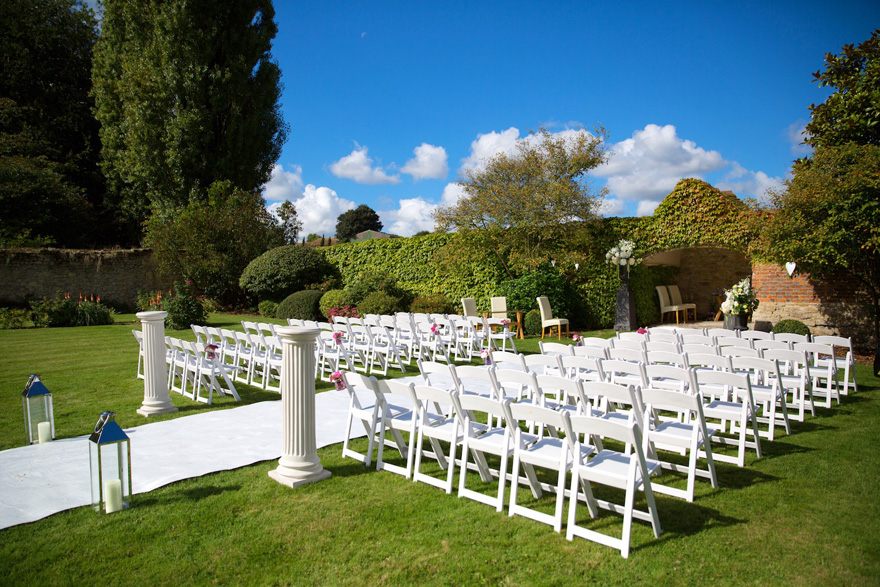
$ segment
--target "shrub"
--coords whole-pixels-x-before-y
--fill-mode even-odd
[[[270,250],[253,260],[242,273],[239,283],[244,290],[260,300],[280,301],[291,294],[303,289],[307,284],[325,281],[334,271],[333,267],[327,262],[324,256],[311,248],[294,245],[287,245]]]
[[[258,310],[261,316],[268,317],[276,317],[277,313],[278,305],[277,303],[269,300],[265,300],[260,302],[258,306]]]
[[[331,308],[337,308],[343,306],[344,290],[340,289],[331,289],[324,293],[319,303],[319,308],[322,315],[328,319],[330,318],[329,312]]]
[[[276,317],[280,319],[285,319],[292,318],[306,320],[322,320],[319,308],[319,303],[323,293],[318,290],[303,290],[292,294],[283,300],[278,306]]]
[[[68,294],[60,294],[54,299],[44,299],[38,302],[31,302],[32,311],[31,318],[36,326],[60,327],[101,325],[112,324],[113,318],[110,308],[100,303],[100,297],[97,302],[86,299],[74,299]]]
[[[772,331],[774,334],[785,333],[790,333],[804,335],[810,335],[810,330],[803,322],[792,319],[786,319],[779,322],[773,327]]]
[[[188,330],[192,324],[203,325],[207,323],[207,314],[204,306],[194,292],[192,283],[188,281],[184,284],[174,283],[174,295],[162,297],[162,309],[168,312],[166,320],[172,330]]]
[[[382,291],[377,291],[367,295],[358,306],[358,310],[364,314],[391,315],[400,310],[400,300]]]
[[[416,313],[424,313],[428,314],[432,313],[447,314],[455,311],[452,303],[442,294],[429,294],[431,295],[419,296],[414,299],[411,306],[410,311]]]
[[[357,307],[345,305],[329,308],[327,315],[327,320],[332,322],[333,318],[337,316],[359,318],[361,317]]]
[[[401,287],[395,278],[380,273],[363,273],[345,288],[344,303],[360,307],[360,302],[370,294],[376,292],[382,292],[398,300],[396,307],[402,311],[408,308],[412,300],[412,295]]]
[[[29,317],[29,313],[27,310],[18,308],[0,308],[0,329],[19,329],[24,327],[24,323]]]
[[[525,315],[524,322],[524,326],[525,334],[530,335],[536,335],[541,333],[541,326],[542,322],[539,310],[531,310]]]
[[[537,297],[542,296],[548,297],[554,316],[567,317],[571,311],[570,301],[573,296],[572,288],[560,273],[555,268],[548,264],[544,264],[535,271],[527,273],[520,277],[501,283],[499,295],[507,296],[507,308],[511,310],[524,310],[538,309]]]

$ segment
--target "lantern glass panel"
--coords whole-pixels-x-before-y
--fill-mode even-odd
[[[91,502],[94,509],[99,512],[111,513],[129,507],[131,494],[130,445],[129,439],[114,421],[112,412],[107,412],[101,416],[95,432],[90,438],[89,452],[91,480]]]
[[[28,443],[32,444],[40,441],[39,431],[41,423],[48,423],[48,435],[44,432],[43,440],[48,441],[54,439],[55,435],[54,421],[51,392],[40,382],[38,376],[33,375],[29,380],[26,388],[22,395],[24,424]]]

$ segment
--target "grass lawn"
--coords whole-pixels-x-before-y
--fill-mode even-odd
[[[334,475],[326,481],[292,490],[268,478],[275,461],[183,481],[132,498],[132,509],[109,516],[96,515],[88,506],[63,512],[37,522],[0,531],[0,554],[5,584],[286,584],[522,584],[645,583],[877,584],[880,580],[879,488],[880,381],[864,366],[858,367],[860,392],[844,398],[842,404],[802,423],[792,422],[792,435],[763,442],[764,458],[749,456],[745,469],[717,463],[720,489],[698,480],[696,503],[657,495],[663,535],[655,540],[648,524],[634,522],[631,557],[624,561],[615,550],[577,538],[571,543],[544,524],[496,513],[495,509],[341,458],[339,444],[318,450],[323,463]],[[54,395],[57,436],[70,437],[89,433],[102,410],[114,410],[123,428],[148,423],[135,412],[143,399],[143,382],[134,378],[138,347],[130,330],[139,326],[118,324],[104,327],[0,331],[0,450],[23,445],[20,393],[29,373],[37,372]],[[149,422],[240,405],[223,397],[208,407],[172,393],[178,414],[151,418]],[[591,522],[583,506],[578,522],[616,535],[621,531],[620,517],[608,513]],[[242,404],[279,399],[278,394],[240,385]],[[212,324],[236,327],[239,317],[215,314]],[[536,352],[538,338],[519,345],[525,352]],[[468,486],[479,487],[479,479],[471,474]],[[552,498],[544,498],[540,507],[552,507]],[[532,501],[525,490],[520,503]],[[171,333],[192,339],[191,332]],[[365,439],[354,448],[365,449]]]

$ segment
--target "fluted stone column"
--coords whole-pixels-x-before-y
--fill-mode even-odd
[[[280,327],[276,330],[282,345],[282,363],[281,378],[283,446],[279,466],[267,474],[280,483],[292,487],[320,481],[330,477],[331,473],[323,468],[317,453],[316,440],[315,387],[315,345],[320,329],[297,327]]]
[[[144,398],[142,406],[136,412],[146,417],[161,414],[172,413],[178,410],[173,404],[170,399],[167,381],[167,370],[165,357],[164,322],[167,312],[163,311],[138,312],[136,316],[141,320],[142,326],[144,353]]]

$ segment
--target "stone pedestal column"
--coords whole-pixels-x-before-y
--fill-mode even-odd
[[[320,481],[330,477],[330,471],[323,469],[316,449],[315,378],[315,345],[320,329],[297,327],[280,327],[276,330],[282,345],[282,363],[281,378],[283,446],[279,466],[267,474],[280,483],[292,487]]]
[[[637,329],[637,321],[635,307],[633,298],[629,283],[629,275],[627,267],[619,266],[619,273],[621,284],[618,290],[616,298],[616,313],[614,330],[619,331],[633,331]]]
[[[169,394],[167,379],[167,370],[165,356],[164,322],[167,312],[163,311],[138,312],[136,316],[141,320],[142,326],[144,354],[144,398],[142,406],[136,412],[146,417],[161,414],[172,413],[178,410],[171,401]]]

